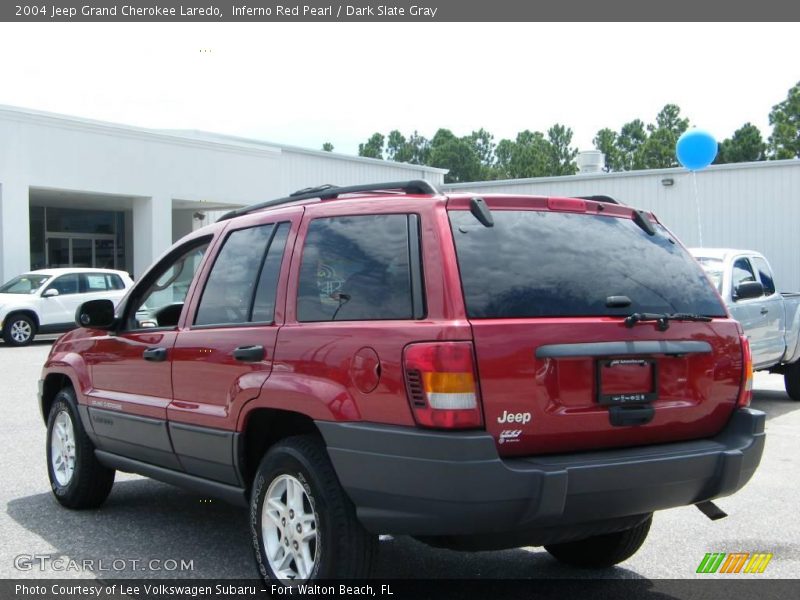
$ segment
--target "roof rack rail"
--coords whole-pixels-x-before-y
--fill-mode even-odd
[[[351,186],[338,186],[327,184],[316,187],[305,188],[294,192],[286,197],[263,202],[227,212],[216,221],[218,222],[272,207],[308,199],[318,198],[322,200],[334,199],[341,195],[355,193],[361,193],[385,191],[399,191],[409,194],[439,194],[438,190],[429,182],[422,180],[405,181],[355,185]]]
[[[588,196],[575,196],[575,198],[594,201],[621,205],[624,204],[613,198],[607,195],[592,195]]]

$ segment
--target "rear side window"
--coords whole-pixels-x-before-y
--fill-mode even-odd
[[[774,281],[770,267],[764,259],[760,257],[753,257],[752,262],[758,272],[760,280],[764,288],[765,295],[771,295],[775,293],[776,289],[774,283]]]
[[[412,319],[413,315],[411,258],[415,250],[410,242],[409,223],[416,216],[400,215],[371,215],[314,219],[309,225],[303,252],[299,279],[297,313],[299,321]]]
[[[124,289],[124,284],[118,275],[101,273],[89,273],[81,275],[81,291],[89,293],[113,290],[119,290]]]
[[[493,212],[495,224],[492,228],[483,227],[468,211],[450,211],[450,217],[468,315],[472,318],[514,318],[570,316],[620,316],[638,312],[676,313],[685,312],[724,317],[726,313],[717,295],[695,260],[673,241],[664,227],[656,225],[656,235],[649,236],[630,219],[582,214],[541,211],[509,211],[497,210]],[[622,308],[606,307],[608,296],[628,296],[632,305]]]

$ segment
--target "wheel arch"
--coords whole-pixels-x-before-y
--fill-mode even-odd
[[[33,309],[29,308],[16,308],[9,311],[9,312],[3,320],[6,324],[14,315],[24,315],[29,317],[32,319],[37,330],[39,329],[40,323],[38,315]]]
[[[40,399],[40,408],[45,425],[47,424],[48,418],[54,399],[59,392],[66,387],[72,388],[76,395],[76,404],[73,408],[78,412],[77,391],[77,386],[67,374],[59,372],[51,372],[46,375],[42,381],[42,389]]]
[[[281,409],[262,407],[256,407],[247,413],[241,426],[237,451],[239,470],[245,488],[249,490],[258,467],[263,457],[270,448],[280,441],[289,437],[300,435],[318,435],[322,440],[322,435],[311,417],[301,413]]]

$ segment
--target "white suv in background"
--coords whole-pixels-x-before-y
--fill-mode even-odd
[[[36,334],[61,333],[75,328],[75,312],[83,302],[96,299],[111,299],[116,305],[133,283],[127,273],[115,270],[80,268],[59,268],[33,271],[14,278],[0,287],[0,330],[5,343],[14,346],[23,346],[32,342]]]

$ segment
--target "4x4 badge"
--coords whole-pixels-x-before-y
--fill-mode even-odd
[[[522,433],[522,430],[503,430],[500,434],[499,440],[499,444],[518,442],[520,437]]]

